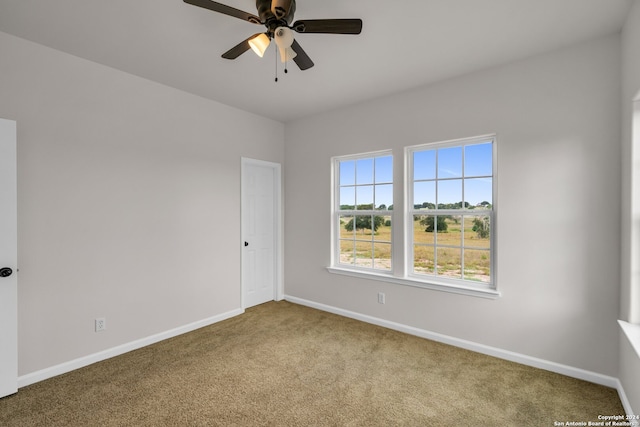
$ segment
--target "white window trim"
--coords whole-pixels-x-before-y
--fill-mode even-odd
[[[475,137],[404,147],[403,173],[404,181],[401,186],[394,181],[394,194],[404,188],[402,204],[394,203],[394,207],[402,205],[403,226],[401,230],[396,229],[398,210],[387,211],[387,216],[391,214],[393,227],[392,232],[392,246],[396,246],[398,242],[397,235],[402,234],[403,247],[401,251],[393,249],[392,254],[402,253],[401,259],[392,256],[391,272],[335,263],[340,251],[336,217],[339,208],[335,194],[339,180],[337,162],[384,155],[393,155],[392,150],[387,150],[356,154],[351,156],[337,156],[332,158],[332,174],[331,178],[332,198],[331,229],[331,266],[326,268],[329,273],[420,288],[488,299],[496,299],[502,296],[497,287],[497,204],[497,175],[497,134],[490,134]],[[413,245],[408,243],[413,241],[410,228],[407,224],[412,224],[413,206],[409,206],[413,201],[412,178],[408,175],[412,169],[410,152],[429,146],[436,147],[457,146],[485,142],[489,140],[493,142],[493,202],[492,207],[491,262],[492,284],[453,279],[441,280],[436,276],[412,274]],[[396,262],[401,262],[401,266]]]
[[[408,277],[421,282],[438,283],[447,286],[460,287],[493,291],[497,290],[496,265],[497,207],[497,143],[495,134],[480,136],[447,141],[423,144],[408,147],[404,149],[405,163],[404,173],[405,187],[404,203],[405,225],[404,229],[405,235],[405,269]],[[424,215],[461,215],[479,213],[486,213],[491,219],[490,261],[491,283],[478,283],[468,280],[447,278],[413,273],[413,231],[409,224],[413,224],[413,216],[416,212],[414,208],[415,202],[413,192],[413,153],[428,149],[436,149],[465,146],[490,142],[492,143],[492,209],[488,211],[473,211],[464,209],[458,210],[444,210],[424,211]]]
[[[629,341],[630,345],[635,351],[640,359],[640,325],[636,324],[632,324],[621,320],[617,320],[620,326]]]
[[[355,269],[338,267],[327,267],[327,271],[334,274],[379,281],[426,289],[464,295],[492,299],[497,299],[502,295],[497,289],[471,286],[463,284],[459,285],[449,284],[441,284],[434,280],[419,280],[411,276],[403,277],[393,276],[393,275],[375,271],[359,271]]]
[[[331,159],[332,165],[332,179],[331,183],[332,189],[332,196],[331,229],[331,268],[342,270],[360,272],[367,275],[382,275],[386,277],[392,277],[394,270],[393,248],[395,244],[393,236],[395,234],[393,225],[395,217],[394,210],[378,211],[359,211],[358,214],[367,215],[375,215],[384,212],[384,216],[391,216],[392,225],[391,252],[391,270],[383,270],[353,265],[342,264],[338,262],[340,255],[340,241],[338,228],[340,211],[339,198],[336,193],[340,189],[338,188],[340,175],[339,164],[342,161],[356,160],[370,158],[389,156],[393,158],[393,154],[392,150],[382,150],[378,151],[342,156],[336,156]],[[392,179],[392,183],[395,193],[395,184]]]

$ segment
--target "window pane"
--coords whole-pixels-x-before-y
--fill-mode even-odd
[[[439,149],[437,161],[438,161],[438,179],[449,178],[462,177],[462,147],[453,147],[451,148]]]
[[[375,183],[393,183],[392,156],[386,156],[384,157],[379,157],[375,158]]]
[[[483,248],[490,249],[490,235],[491,231],[490,216],[466,216],[464,219],[464,246],[467,247]]]
[[[373,268],[380,270],[391,270],[391,243],[374,243],[374,251]]]
[[[356,185],[373,184],[373,158],[367,158],[367,159],[356,160]]]
[[[391,216],[380,216],[376,215],[374,218],[374,224],[376,227],[374,235],[374,240],[377,242],[383,242],[390,243],[392,240],[392,225]]]
[[[435,267],[435,262],[434,247],[430,246],[414,245],[414,266],[413,271],[417,274],[435,274],[434,265]]]
[[[355,161],[342,161],[339,163],[340,181],[339,185],[343,186],[346,185],[355,185]]]
[[[439,215],[435,217],[436,221],[437,235],[437,245],[458,246],[462,246],[462,218],[459,216]]]
[[[375,185],[375,201],[376,209],[380,209],[385,210],[393,205],[393,185],[390,184],[386,185]]]
[[[461,263],[461,249],[451,248],[439,248],[437,250],[437,274],[443,276],[453,278],[462,278]]]
[[[379,219],[375,219],[372,215],[358,215],[354,217],[355,219],[355,239],[358,240],[371,241],[373,238],[373,233],[372,228],[376,229],[382,221],[382,217],[376,217]],[[349,230],[354,228],[353,222],[352,222],[345,225],[345,229]]]
[[[455,180],[438,181],[438,192],[437,197],[438,209],[462,209],[462,180],[455,179]]]
[[[341,210],[350,210],[355,209],[355,187],[340,187],[340,197],[339,204]]]
[[[486,208],[490,208],[493,200],[492,193],[492,178],[477,178],[473,179],[464,179],[464,187],[465,199],[469,206],[472,206]]]
[[[414,183],[414,209],[435,209],[436,205],[436,181],[427,181],[425,182],[418,182]]]
[[[481,281],[479,282],[490,283],[490,250],[474,250],[466,249],[464,252],[464,278],[468,280]]]
[[[355,262],[355,249],[354,242],[350,240],[340,240],[340,264],[349,264],[353,265]]]
[[[419,180],[436,179],[436,150],[428,150],[426,151],[418,151],[413,153],[413,168],[414,180]]]
[[[492,143],[487,143],[483,144],[465,146],[465,177],[476,176],[492,176],[492,160],[493,152]]]
[[[339,220],[340,230],[340,239],[348,238],[353,239],[355,230],[353,228],[353,216],[340,216]]]
[[[373,195],[373,191],[374,185],[368,185],[366,186],[360,186],[356,187],[356,193],[357,209],[362,210],[372,210],[374,201]]]
[[[355,244],[355,257],[356,255],[355,264],[361,267],[373,268],[372,243],[368,242],[363,242],[357,241]]]
[[[414,215],[413,239],[414,243],[429,244],[431,245],[435,244],[435,237],[434,226],[435,216],[419,215]]]

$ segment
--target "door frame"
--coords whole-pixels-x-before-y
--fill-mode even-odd
[[[241,268],[241,309],[246,309],[245,296],[244,263],[244,218],[243,213],[246,208],[244,195],[245,171],[247,166],[258,166],[271,168],[274,172],[274,234],[274,255],[275,259],[274,278],[274,300],[279,301],[284,298],[284,286],[283,273],[284,269],[283,258],[283,229],[282,179],[281,164],[272,162],[243,157],[241,159],[241,215],[240,244]]]

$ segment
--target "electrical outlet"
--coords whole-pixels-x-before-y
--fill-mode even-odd
[[[386,300],[385,298],[385,294],[381,292],[379,292],[378,295],[378,303],[381,304],[385,304]]]
[[[95,332],[98,332],[106,330],[106,319],[104,318],[96,318],[95,321]]]

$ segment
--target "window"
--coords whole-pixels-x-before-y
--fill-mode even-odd
[[[392,156],[387,152],[382,153],[336,159],[334,165],[336,175],[334,227],[338,231],[337,246],[334,250],[334,265],[342,265],[357,268],[384,271],[392,271],[392,262],[391,211],[393,207],[393,183]]]
[[[393,205],[393,159],[391,151],[337,157],[332,160],[334,174],[332,232],[333,250],[331,272],[480,296],[497,297],[495,273],[496,188],[495,169],[496,145],[494,135],[446,142],[405,147],[405,181],[395,189],[405,194],[404,204]],[[400,228],[392,233],[393,217]],[[393,249],[394,243],[402,246]]]
[[[409,202],[407,211],[410,230],[409,257],[410,261],[409,274],[419,277],[425,277],[452,284],[475,283],[493,286],[494,232],[494,184],[493,173],[494,144],[493,137],[411,147],[407,149]]]

